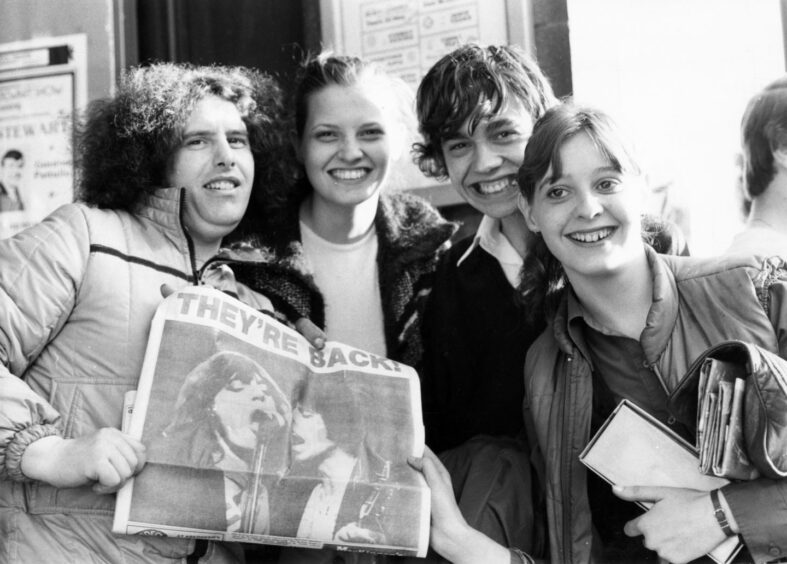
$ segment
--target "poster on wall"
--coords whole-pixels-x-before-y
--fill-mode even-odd
[[[465,43],[504,44],[509,40],[505,0],[342,0],[337,6],[341,11],[337,18],[342,47],[345,52],[383,64],[389,72],[402,78],[415,90],[422,76],[440,57]]]
[[[74,200],[74,177],[72,116],[75,111],[85,106],[87,80],[86,35],[80,34],[0,44],[0,238],[5,238],[39,221],[59,206]]]

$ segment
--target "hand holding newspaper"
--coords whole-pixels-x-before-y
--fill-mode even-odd
[[[696,450],[678,435],[633,403],[623,400],[580,454],[580,461],[612,485],[633,486],[663,486],[687,488],[704,491],[716,489],[728,483],[726,479],[702,474],[699,470]],[[742,546],[739,536],[730,537],[707,555],[720,564],[730,563]],[[645,510],[652,504],[638,502]]]
[[[136,397],[125,408],[131,412],[128,432],[146,445],[149,459],[144,469],[118,492],[113,529],[116,533],[227,540],[319,548],[325,547],[424,557],[428,544],[430,494],[422,476],[408,466],[406,457],[422,455],[424,439],[418,378],[413,368],[333,341],[317,351],[298,333],[221,292],[207,287],[189,287],[166,298],[155,315]]]

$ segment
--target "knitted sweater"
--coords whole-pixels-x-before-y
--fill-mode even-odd
[[[385,340],[388,358],[419,368],[422,355],[420,320],[423,304],[431,288],[431,279],[439,257],[447,249],[456,227],[442,218],[436,210],[422,199],[401,192],[381,195],[374,223],[379,243],[377,262],[383,311]],[[264,261],[233,265],[237,279],[269,297],[277,310],[293,322],[305,316],[324,329],[325,323],[325,307],[323,295],[315,283],[302,246],[297,206],[263,231],[246,240],[253,246],[263,248]]]

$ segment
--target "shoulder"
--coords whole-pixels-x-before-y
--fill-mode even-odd
[[[376,223],[378,234],[391,241],[401,241],[404,246],[414,246],[426,239],[439,245],[449,240],[456,230],[457,226],[443,218],[439,211],[425,200],[417,196],[401,191],[388,194],[383,194],[380,199]]]
[[[726,278],[733,278],[740,276],[754,277],[762,268],[763,264],[761,260],[753,256],[742,255],[738,256],[696,257],[687,257],[667,255],[658,255],[659,259],[671,270],[677,283],[686,282],[698,279],[717,277]]]

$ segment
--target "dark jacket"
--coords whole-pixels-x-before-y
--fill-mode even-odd
[[[475,239],[470,236],[456,244],[442,258],[434,276],[434,285],[425,310],[422,328],[425,352],[422,374],[422,396],[427,443],[436,453],[455,447],[480,434],[515,437],[522,431],[521,407],[524,394],[522,371],[527,350],[543,329],[543,324],[533,325],[527,322],[515,290],[508,281],[498,260],[477,245],[461,263],[457,264]]]
[[[756,260],[748,258],[698,259],[660,256],[649,250],[648,254],[653,280],[653,301],[641,341],[647,362],[668,393],[675,389],[693,361],[710,346],[729,339],[738,339],[756,344],[783,357],[787,356],[787,283],[779,280],[771,288],[770,320],[759,302],[754,281],[760,270]],[[530,421],[535,434],[533,458],[545,482],[551,556],[553,562],[591,562],[592,526],[587,491],[586,470],[579,461],[579,454],[589,440],[593,398],[591,358],[581,332],[567,322],[568,297],[564,297],[556,318],[529,350],[525,371],[526,400],[524,407],[526,421]],[[764,562],[787,552],[787,481],[755,480],[726,486],[724,492],[748,548],[756,562]]]
[[[456,226],[443,219],[437,211],[422,199],[403,193],[381,195],[375,220],[379,246],[377,261],[383,310],[387,357],[415,367],[420,363],[422,352],[420,325],[422,303],[429,291],[432,275],[440,255],[447,249]],[[325,308],[323,296],[315,283],[304,255],[300,234],[297,206],[278,221],[250,240],[252,246],[261,246],[267,249],[267,261],[233,266],[238,280],[269,297],[275,308],[293,322],[301,317],[307,317],[324,329],[325,319]]]

